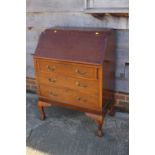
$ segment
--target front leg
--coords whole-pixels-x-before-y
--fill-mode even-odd
[[[43,120],[46,118],[45,112],[44,111],[44,107],[48,107],[52,105],[50,104],[39,100],[38,103],[37,107],[38,105],[38,109],[40,113],[40,119]]]
[[[103,136],[103,132],[102,128],[103,124],[103,116],[101,115],[102,116],[98,116],[98,117],[95,121],[97,124],[98,125],[97,136],[102,137]]]
[[[95,121],[98,126],[98,129],[96,133],[97,136],[102,137],[103,136],[103,132],[102,127],[103,126],[104,114],[98,114],[84,113],[93,120]]]

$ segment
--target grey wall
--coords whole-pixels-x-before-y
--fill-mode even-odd
[[[101,20],[98,19],[89,14],[84,13],[84,0],[63,0],[65,1],[59,0],[27,0],[27,43],[26,50],[27,52],[26,56],[27,62],[27,77],[34,77],[34,72],[32,56],[31,54],[33,54],[35,50],[39,37],[40,33],[46,29],[46,28],[58,26],[67,27],[90,27],[109,28],[116,29],[117,33],[117,44],[116,53],[117,57],[116,74],[116,89],[117,91],[128,92],[128,53],[129,45],[128,40],[129,36],[128,29],[128,18],[126,17],[115,17],[107,15]],[[127,65],[124,70],[125,63]],[[125,73],[125,78],[124,75],[124,71]]]

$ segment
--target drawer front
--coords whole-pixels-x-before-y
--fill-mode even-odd
[[[38,76],[38,80],[40,84],[45,84],[51,86],[55,86],[68,88],[79,91],[80,92],[96,95],[99,95],[99,81],[95,80],[89,80],[78,78],[73,78],[66,76],[59,75],[55,73],[51,74],[46,74],[46,73],[40,76]]]
[[[39,68],[38,72],[42,72],[51,73],[51,74],[53,73],[57,73],[62,74],[68,76],[82,78],[93,79],[97,79],[97,68],[93,66],[93,67],[91,66],[89,67],[85,65],[73,63],[68,63],[56,61],[46,60],[42,59],[38,59],[37,61]]]
[[[43,97],[45,97],[51,100],[51,101],[55,101],[64,103],[80,107],[90,108],[91,109],[98,110],[99,108],[99,97],[93,95],[83,94],[85,93],[80,93],[76,91],[69,89],[65,88],[51,87],[45,85],[41,85],[39,86],[40,90],[40,95]]]

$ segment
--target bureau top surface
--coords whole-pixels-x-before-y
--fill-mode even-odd
[[[98,64],[102,64],[102,63],[104,59],[105,52],[107,52],[109,37],[112,33],[114,31],[107,29],[48,29],[41,33],[37,47],[34,56],[39,57],[54,59],[59,60],[70,61],[84,63]]]

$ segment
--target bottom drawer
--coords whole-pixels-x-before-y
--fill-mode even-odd
[[[51,87],[50,87],[46,85],[40,85],[39,87],[40,91],[40,95],[43,97],[45,97],[51,100],[51,101],[55,101],[64,103],[80,107],[92,109],[98,110],[99,108],[99,97],[90,94],[90,95],[75,91],[67,88]]]

